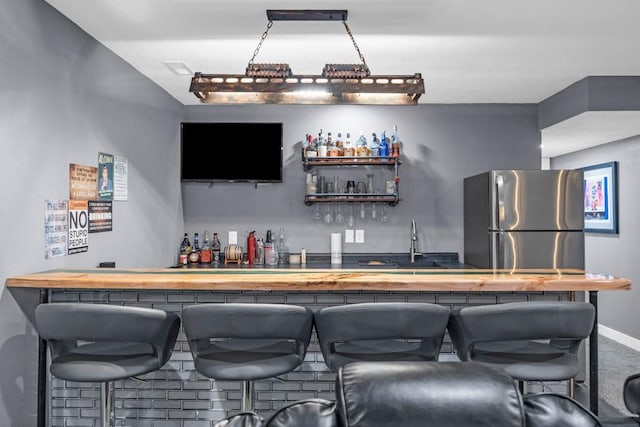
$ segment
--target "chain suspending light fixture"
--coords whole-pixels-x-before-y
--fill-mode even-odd
[[[370,104],[393,105],[415,105],[425,90],[424,82],[420,73],[409,75],[371,75],[367,63],[356,42],[347,23],[347,10],[267,10],[268,24],[248,65],[245,74],[238,75],[220,74],[204,74],[197,72],[192,79],[190,89],[203,103],[220,104]],[[253,63],[274,21],[294,21],[342,21],[347,32],[361,60],[362,64],[326,64],[321,75],[294,75],[287,63],[269,64]]]

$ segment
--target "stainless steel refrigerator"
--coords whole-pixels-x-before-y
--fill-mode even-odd
[[[581,170],[493,170],[464,180],[464,262],[475,267],[504,269],[525,268],[573,268],[584,269],[584,215],[582,205],[583,174]]]

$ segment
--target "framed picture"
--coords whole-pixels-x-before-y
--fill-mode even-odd
[[[584,224],[584,231],[592,233],[603,233],[618,234],[617,184],[617,162],[610,162],[582,168],[584,173],[583,192]]]

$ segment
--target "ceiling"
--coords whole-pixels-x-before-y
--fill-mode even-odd
[[[405,74],[422,73],[427,88],[420,103],[538,103],[584,77],[597,75],[640,76],[640,26],[636,24],[640,11],[640,2],[636,0],[540,0],[527,2],[515,0],[322,0],[276,0],[268,2],[256,0],[91,0],[45,0],[50,4],[185,105],[199,104],[197,98],[188,91],[190,76],[176,76],[163,62],[183,62],[192,72],[242,74],[267,24],[266,9],[348,9],[348,23],[373,74]],[[320,74],[325,63],[357,63],[359,58],[340,22],[290,22],[276,21],[255,62],[288,62],[295,74]],[[543,131],[543,157],[569,152],[566,140],[585,137],[585,120],[590,125],[589,134],[608,135],[609,120],[588,121],[586,117],[574,122],[570,119],[554,132]],[[599,139],[589,138],[590,145],[608,142]]]

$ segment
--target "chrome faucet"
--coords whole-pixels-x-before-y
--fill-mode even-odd
[[[415,263],[415,256],[417,255],[419,256],[423,254],[417,251],[418,234],[417,233],[415,220],[411,219],[411,234],[410,255],[410,259],[411,263]]]

